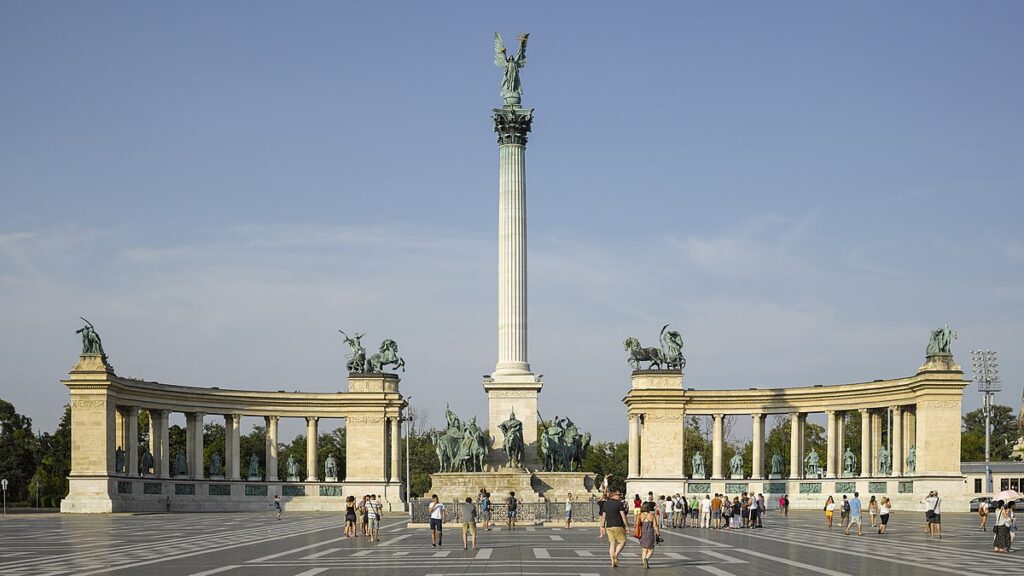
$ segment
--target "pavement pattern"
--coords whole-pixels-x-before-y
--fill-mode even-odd
[[[719,576],[776,575],[906,575],[1024,575],[1024,553],[996,554],[991,552],[992,533],[977,531],[975,514],[943,514],[944,531],[942,540],[929,539],[924,530],[923,513],[896,512],[891,519],[889,535],[879,535],[867,526],[863,536],[845,536],[839,528],[827,529],[821,513],[791,512],[789,518],[770,514],[763,529],[747,530],[664,529],[664,544],[658,547],[648,570],[641,568],[637,541],[631,537],[616,569],[609,566],[606,540],[597,538],[597,528],[521,527],[478,532],[478,550],[463,551],[459,527],[446,525],[443,548],[431,548],[429,530],[407,528],[404,517],[384,517],[381,542],[375,544],[362,537],[344,538],[342,517],[332,513],[286,513],[281,521],[268,514],[178,514],[77,516],[52,514],[8,516],[0,519],[0,575],[11,576],[130,574],[189,576],[227,575],[331,576],[354,570],[362,575],[443,576],[502,576],[506,575],[561,576],[693,574]]]

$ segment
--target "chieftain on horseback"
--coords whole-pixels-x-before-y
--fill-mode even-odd
[[[464,423],[446,406],[447,428],[443,431],[434,431],[430,434],[439,462],[440,472],[482,472],[489,442],[488,435],[477,425],[475,416]]]
[[[540,446],[543,456],[543,470],[550,472],[568,472],[582,470],[582,464],[590,445],[591,437],[590,433],[579,434],[576,425],[569,419],[556,416],[554,420],[543,424],[543,430],[540,440]]]

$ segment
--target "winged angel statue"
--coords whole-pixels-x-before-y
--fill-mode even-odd
[[[518,37],[520,41],[518,53],[512,57],[508,55],[500,34],[496,32],[494,37],[495,47],[495,65],[505,70],[502,82],[502,95],[505,106],[520,106],[523,91],[520,79],[519,70],[527,65],[525,51],[529,35],[528,33],[522,34]]]

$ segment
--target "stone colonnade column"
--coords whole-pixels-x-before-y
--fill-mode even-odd
[[[870,411],[871,417],[871,452],[872,456],[871,465],[871,476],[880,476],[878,458],[882,444],[882,414],[877,410]]]
[[[827,445],[825,466],[826,464],[826,478],[836,478],[836,444],[837,432],[836,411],[827,411],[827,424],[826,439]]]
[[[909,456],[910,447],[916,447],[916,407],[905,406],[903,419],[904,423],[903,442],[903,452],[904,462]],[[903,472],[906,474],[910,474],[909,470],[905,466]]]
[[[169,453],[168,414],[167,410],[158,410],[150,409],[150,438],[151,450],[154,461],[154,475],[159,478],[169,478],[170,474],[169,465]]]
[[[192,445],[192,452],[189,456],[192,463],[190,467],[191,476],[196,479],[203,479],[205,475],[204,462],[204,413],[197,412],[192,414],[194,439]]]
[[[114,414],[114,450],[120,448],[126,452],[127,444],[127,428],[126,424],[127,416],[126,411],[127,407],[115,405]],[[116,460],[115,456],[114,472],[120,475],[121,471],[117,469]]]
[[[399,482],[401,477],[400,470],[400,454],[401,450],[400,437],[400,421],[399,417],[390,417],[390,444],[391,448],[390,461],[390,482]]]
[[[532,125],[532,110],[523,110],[517,106],[493,110],[494,130],[498,134],[499,154],[499,287],[498,360],[494,374],[529,374],[530,370],[527,354],[527,263],[526,186],[525,152],[528,134]]]
[[[871,474],[871,463],[872,459],[871,444],[871,418],[870,411],[866,409],[860,409],[859,411],[861,418],[861,450],[860,475],[868,478]]]
[[[278,428],[279,416],[266,416],[265,420],[267,432],[266,433],[266,443],[265,452],[266,468],[265,477],[267,482],[275,482],[279,481],[278,472]]]
[[[640,447],[639,414],[633,414],[629,416],[629,427],[628,450],[629,457],[628,474],[628,478],[638,478],[640,475]]]
[[[790,455],[790,472],[789,477],[792,479],[798,479],[802,477],[802,464],[801,453],[802,435],[801,416],[799,412],[790,413],[791,422]]]
[[[230,447],[225,456],[228,466],[228,480],[239,480],[242,478],[240,445],[240,428],[241,414],[232,414],[225,417],[227,432],[226,436]]]
[[[711,479],[723,479],[723,444],[724,414],[713,414],[712,439],[712,464]]]
[[[318,482],[317,469],[318,465],[317,460],[318,436],[317,426],[318,422],[318,417],[307,417],[307,475],[306,482]]]
[[[842,477],[845,469],[844,456],[846,448],[845,443],[845,412],[837,411],[836,416],[836,477]]]
[[[130,476],[135,477],[139,475],[139,465],[138,422],[139,406],[128,406],[126,409],[126,445],[125,443],[127,474]]]
[[[764,465],[763,456],[764,438],[765,414],[752,414],[753,423],[752,442],[752,468],[751,479],[762,479],[764,476]]]
[[[901,476],[903,472],[904,461],[902,431],[903,431],[902,416],[902,406],[892,406],[892,435],[891,444],[892,476]]]

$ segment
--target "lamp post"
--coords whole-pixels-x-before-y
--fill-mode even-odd
[[[990,420],[992,409],[992,395],[1001,390],[996,350],[971,350],[974,379],[978,386],[978,390],[984,394],[983,413],[985,417],[985,467],[986,489],[987,493],[993,493],[993,485],[990,464]]]
[[[405,497],[407,511],[411,513],[410,489],[411,479],[410,457],[411,429],[413,414],[412,408],[410,403],[413,397],[409,395],[406,399],[408,407],[407,412],[407,416],[401,419],[406,423],[406,431],[405,435],[406,439],[406,452]]]

